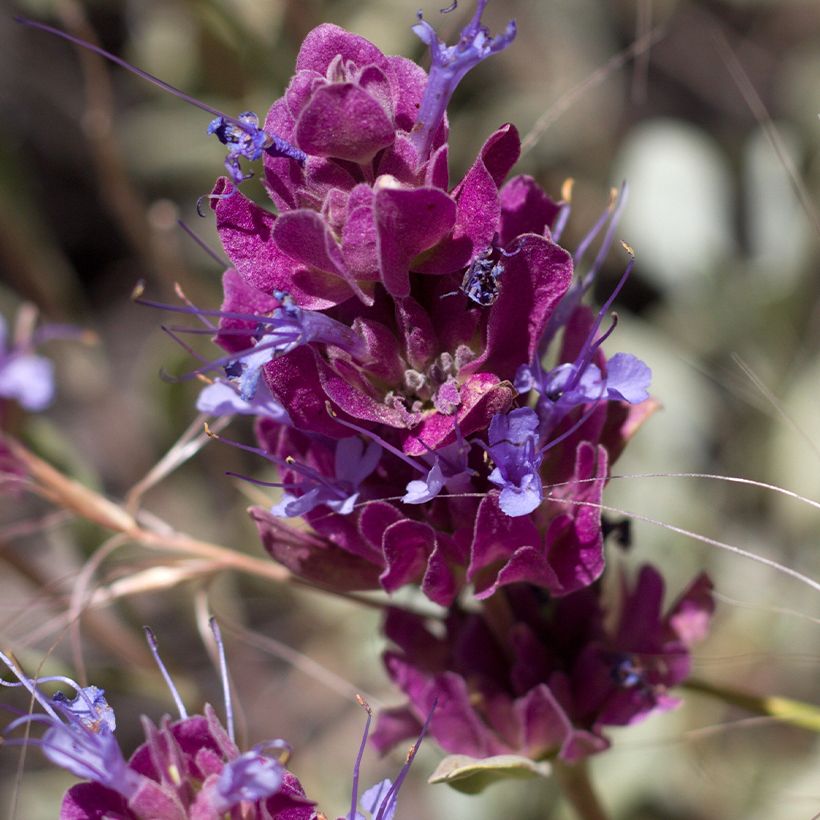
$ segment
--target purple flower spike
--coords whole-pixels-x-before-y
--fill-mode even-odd
[[[514,753],[537,761],[555,757],[572,763],[609,747],[605,727],[628,725],[675,706],[678,701],[667,692],[690,675],[692,645],[706,636],[714,607],[710,581],[704,574],[696,577],[665,615],[662,606],[664,583],[658,571],[646,565],[633,585],[623,580],[620,595],[612,596],[600,585],[588,586],[567,596],[549,601],[541,592],[528,584],[515,584],[504,591],[504,602],[510,615],[508,626],[492,627],[486,615],[451,608],[442,636],[439,622],[435,631],[419,616],[391,608],[386,615],[385,634],[397,647],[383,655],[388,674],[407,696],[407,705],[382,712],[371,741],[383,752],[415,734],[435,696],[440,705],[430,724],[430,734],[446,752],[478,758]]]
[[[421,162],[427,159],[434,137],[443,120],[447,106],[458,84],[471,69],[489,56],[505,49],[514,39],[517,31],[515,21],[510,20],[504,33],[493,37],[485,26],[481,25],[481,16],[489,0],[478,0],[475,14],[463,31],[457,44],[449,47],[439,39],[434,28],[418,14],[418,22],[413,28],[414,33],[431,49],[431,68],[420,110],[411,135],[411,139]]]

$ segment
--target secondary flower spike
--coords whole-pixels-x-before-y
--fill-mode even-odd
[[[389,611],[384,630],[397,649],[386,652],[383,660],[390,676],[408,698],[408,705],[382,712],[372,742],[384,751],[414,735],[435,700],[439,704],[429,726],[431,736],[448,752],[478,758],[511,753],[535,760],[557,757],[572,763],[609,747],[605,727],[628,725],[674,707],[680,702],[668,690],[686,680],[691,668],[690,648],[705,637],[714,608],[711,581],[703,574],[694,579],[664,615],[663,610],[664,583],[659,572],[647,564],[632,585],[622,578],[621,606],[612,606],[598,583],[552,603],[532,586],[518,585],[502,592],[510,625],[501,632],[482,614],[468,614],[454,607],[448,615],[444,637],[429,629],[421,617],[397,610]]]
[[[115,737],[115,714],[105,699],[103,691],[93,686],[83,688],[67,677],[28,678],[10,658],[0,652],[0,659],[17,678],[18,683],[0,680],[1,686],[26,688],[46,714],[28,714],[11,722],[3,732],[5,745],[21,744],[38,746],[52,763],[87,781],[74,786],[65,794],[60,813],[61,820],[95,820],[106,816],[127,820],[204,820],[238,814],[247,820],[313,820],[316,814],[297,779],[285,769],[279,758],[289,754],[289,746],[280,740],[262,742],[242,754],[236,746],[232,729],[232,710],[226,693],[227,732],[211,706],[206,704],[202,714],[189,716],[158,654],[153,634],[148,630],[149,643],[182,715],[176,722],[165,716],[158,726],[146,717],[142,719],[146,740],[127,761]],[[71,700],[60,693],[50,698],[39,689],[45,682],[60,682],[76,692]],[[18,740],[10,735],[22,726],[33,727],[40,723],[48,727],[40,738],[28,736]]]

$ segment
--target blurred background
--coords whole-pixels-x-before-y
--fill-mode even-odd
[[[573,216],[562,243],[572,248],[607,205],[610,189],[627,179],[630,193],[619,233],[637,252],[637,268],[618,302],[621,324],[606,349],[635,353],[654,370],[653,392],[663,404],[614,468],[618,474],[703,472],[757,479],[820,499],[820,280],[818,273],[820,149],[820,3],[782,0],[689,1],[683,0],[495,0],[484,17],[494,32],[515,16],[520,30],[515,46],[481,65],[463,81],[451,108],[451,180],[459,178],[488,134],[508,120],[530,137],[520,167],[558,197],[564,179],[574,177]],[[2,2],[0,39],[0,312],[10,319],[22,301],[34,303],[48,321],[71,322],[98,334],[97,345],[53,344],[46,351],[57,361],[58,401],[42,416],[9,415],[3,423],[68,474],[119,499],[144,477],[193,421],[196,385],[163,382],[160,369],[179,374],[190,368],[190,358],[158,329],[162,316],[129,300],[135,281],[145,278],[150,295],[172,301],[175,281],[197,305],[218,305],[221,268],[176,225],[180,218],[218,250],[212,218],[198,218],[194,204],[222,171],[223,147],[205,134],[209,115],[63,41],[14,24],[13,12],[34,17],[89,39],[227,113],[264,112],[286,87],[302,37],[319,22],[334,22],[373,40],[384,51],[427,60],[412,31],[417,0],[19,0]],[[351,770],[365,719],[352,694],[363,691],[374,706],[399,702],[380,669],[377,613],[346,601],[244,575],[222,573],[137,593],[84,617],[79,645],[91,680],[105,688],[118,716],[120,743],[128,753],[140,742],[138,713],[157,719],[173,705],[142,644],[139,625],[151,623],[190,710],[221,701],[216,674],[200,635],[205,599],[222,624],[248,743],[283,736],[295,747],[291,767],[328,817],[347,811]],[[815,737],[692,694],[681,709],[613,733],[614,748],[592,761],[593,776],[613,818],[675,820],[808,818],[820,811],[820,745]],[[818,702],[818,595],[792,577],[653,524],[636,522],[632,550],[611,557],[630,571],[649,559],[662,569],[673,595],[704,566],[716,583],[720,606],[712,636],[696,653],[695,674],[706,681]],[[13,649],[27,668],[77,674],[63,613],[80,569],[108,535],[90,524],[68,520],[41,500],[25,497],[0,500],[0,646]],[[659,477],[613,479],[604,498],[608,504],[753,551],[817,579],[819,510],[767,490],[711,480]],[[245,514],[249,489],[224,476],[226,470],[257,474],[259,464],[215,442],[144,495],[144,508],[180,531],[260,557],[263,551]],[[417,760],[399,805],[399,817],[566,818],[550,781],[495,785],[480,799],[424,783],[441,755],[429,742]],[[30,751],[20,767],[17,750],[0,749],[0,815],[26,820],[56,817],[61,794],[73,780]],[[126,544],[103,561],[91,588],[164,564],[163,557]],[[439,19],[437,5],[423,3],[427,18],[451,39],[473,8],[465,1],[456,13]],[[366,782],[396,774],[403,756],[365,755]],[[606,299],[626,260],[613,250],[595,296]],[[229,434],[250,441],[249,427],[237,419]],[[242,190],[264,202],[255,179]]]

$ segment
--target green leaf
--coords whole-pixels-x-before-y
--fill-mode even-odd
[[[461,792],[468,794],[476,794],[481,792],[488,786],[495,782],[512,779],[527,779],[535,777],[548,777],[551,771],[550,763],[536,761],[516,755],[501,755],[480,759],[473,758],[465,755],[450,755],[442,760],[429,779],[428,783],[446,783]]]

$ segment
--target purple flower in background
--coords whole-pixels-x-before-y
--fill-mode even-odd
[[[126,761],[115,738],[115,716],[99,687],[81,687],[66,677],[28,678],[10,658],[0,653],[0,658],[18,679],[17,683],[0,680],[1,686],[26,688],[45,711],[45,715],[25,715],[11,722],[3,731],[6,736],[19,727],[43,724],[47,727],[41,738],[7,739],[6,744],[38,745],[52,763],[87,781],[72,787],[65,795],[60,814],[61,820],[94,820],[106,816],[135,820],[207,820],[239,811],[246,820],[313,820],[315,812],[296,778],[288,772],[278,758],[269,756],[266,752],[289,753],[288,745],[280,740],[263,742],[241,754],[233,740],[233,712],[226,693],[227,732],[211,706],[206,704],[202,715],[189,716],[159,656],[152,632],[146,630],[151,648],[180,711],[180,719],[172,722],[166,715],[157,727],[149,718],[142,718],[146,742]],[[59,693],[50,699],[39,690],[44,682],[60,682],[77,692],[71,700]],[[224,669],[224,653],[218,628],[212,624]]]
[[[32,353],[36,340],[29,334],[29,339],[23,339],[13,343],[8,339],[8,327],[4,318],[0,315],[0,398],[15,400],[25,409],[34,412],[44,410],[51,402],[54,395],[54,368],[50,359]]]
[[[5,727],[4,736],[22,726],[47,725],[43,738],[4,739],[5,744],[38,745],[51,762],[88,781],[71,787],[64,797],[60,820],[98,820],[110,817],[125,820],[210,820],[232,816],[245,820],[315,820],[320,817],[295,776],[285,769],[283,761],[290,755],[290,746],[280,739],[263,742],[240,754],[233,737],[233,709],[226,691],[227,731],[211,706],[206,704],[202,715],[189,716],[158,653],[154,634],[146,628],[149,645],[181,715],[176,722],[165,716],[158,726],[143,716],[142,721],[146,740],[126,762],[114,737],[115,718],[102,690],[94,686],[82,687],[62,676],[29,679],[10,658],[0,653],[0,659],[15,675],[19,682],[0,681],[0,686],[25,688],[44,709],[45,715],[26,714]],[[351,811],[342,820],[365,820],[357,805],[373,820],[393,820],[396,810],[398,795],[427,730],[432,711],[422,724],[395,782],[385,779],[358,796],[360,768],[372,720],[371,708],[358,696],[368,715],[353,774]],[[61,682],[77,692],[72,700],[59,693],[49,699],[39,689],[44,682]],[[218,625],[210,621],[217,643],[223,681],[227,681],[224,650]]]
[[[408,698],[408,705],[382,712],[372,741],[384,751],[414,735],[435,699],[438,705],[430,723],[430,735],[448,752],[478,758],[514,753],[536,760],[557,756],[571,763],[608,747],[605,727],[637,722],[654,712],[668,710],[678,703],[668,690],[684,681],[690,672],[690,647],[705,636],[714,607],[710,582],[704,574],[695,579],[666,613],[662,613],[663,581],[657,570],[645,565],[632,589],[624,583],[622,603],[613,614],[598,584],[553,601],[526,584],[507,588],[503,594],[510,615],[508,627],[491,629],[487,614],[468,614],[454,608],[448,615],[444,637],[430,630],[422,617],[398,610],[389,611],[384,631],[399,650],[386,652],[384,659],[389,675]]]

